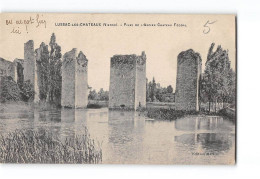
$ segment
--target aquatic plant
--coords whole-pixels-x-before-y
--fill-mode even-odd
[[[39,132],[31,130],[18,130],[11,132],[4,136],[2,134],[0,137],[0,163],[61,163],[59,164],[66,163],[87,163],[85,164],[100,163],[102,160],[102,151],[101,149],[90,136],[86,128],[85,134],[81,135],[77,135],[74,137],[68,137],[63,141],[56,137],[46,130]]]

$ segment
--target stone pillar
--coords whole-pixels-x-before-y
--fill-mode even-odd
[[[24,71],[23,73],[24,69],[23,64],[24,60],[22,59],[17,59],[17,57],[14,61],[14,75],[15,73],[14,77],[14,81],[17,83],[23,83],[24,81]]]
[[[192,49],[189,49],[189,50],[181,52],[178,56],[177,73],[176,87],[175,100],[176,110],[197,111],[199,110],[199,81],[201,73],[201,58],[199,53],[195,53]]]
[[[146,106],[146,55],[144,51],[143,51],[141,56],[138,56],[136,64],[136,74],[135,91],[135,111],[140,105],[140,107],[145,108]]]
[[[141,107],[146,107],[146,57],[144,51],[141,56],[134,55],[115,55],[111,58],[110,71],[110,75],[109,98],[109,108],[112,109],[123,108],[136,110],[139,106],[140,103]]]
[[[61,103],[62,107],[77,108],[86,108],[88,103],[88,77],[87,73],[88,65],[88,61],[85,55],[81,52],[77,55],[77,49],[75,48],[70,51],[64,54],[63,58],[62,67],[62,96]]]
[[[35,54],[34,49],[34,41],[32,40],[30,40],[24,44],[24,81],[25,81],[29,80],[33,87],[35,93],[34,97],[34,101],[35,103],[39,102],[39,90],[37,80],[38,79],[36,71],[37,71],[36,64]]]
[[[30,80],[30,81],[34,86],[35,76],[35,59],[34,48],[34,44],[33,40],[30,40],[24,44],[24,81]]]

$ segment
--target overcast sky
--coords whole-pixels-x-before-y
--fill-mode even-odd
[[[34,40],[35,49],[39,47],[41,42],[48,44],[52,33],[56,33],[56,40],[62,49],[62,54],[75,48],[84,53],[89,61],[88,71],[89,79],[89,85],[95,89],[103,88],[109,90],[110,62],[110,58],[116,54],[134,54],[141,55],[141,51],[145,51],[147,58],[147,69],[146,73],[149,80],[153,77],[164,87],[172,85],[175,91],[177,61],[177,57],[180,52],[191,48],[195,51],[201,54],[203,67],[205,63],[208,50],[212,42],[222,46],[224,49],[228,49],[232,67],[235,68],[235,17],[231,15],[224,16],[204,15],[126,15],[119,14],[117,15],[87,14],[40,14],[38,20],[46,21],[46,29],[44,23],[40,24],[38,28],[36,23],[37,14],[1,14],[0,57],[12,61],[16,58],[24,58],[24,43],[30,40]],[[69,26],[55,26],[55,23],[91,23],[118,23],[117,27]],[[163,27],[125,26],[124,23],[131,24],[142,24],[146,23],[151,24],[172,24],[177,23],[186,25],[186,27]],[[35,20],[32,24],[28,25],[26,30],[25,24],[19,25],[15,24],[15,20],[20,20],[30,19],[30,17]],[[202,33],[208,31],[208,27],[203,27],[207,21],[216,23],[206,25],[210,27],[210,32],[206,34]],[[6,19],[13,19],[13,24],[6,26]],[[14,28],[20,30],[21,34],[10,33]]]

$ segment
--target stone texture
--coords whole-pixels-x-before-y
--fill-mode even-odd
[[[111,58],[110,75],[109,99],[109,109],[117,108],[121,108],[123,107],[129,109],[134,109],[136,110],[138,106],[146,107],[146,56],[143,51],[141,56],[131,55],[115,55]]]
[[[24,44],[24,79],[25,81],[30,80],[30,81],[34,86],[35,76],[35,59],[34,48],[34,44],[33,40],[30,40]]]
[[[39,95],[38,78],[37,71],[35,54],[34,47],[34,41],[32,40],[30,40],[24,44],[24,81],[25,81],[29,80],[30,82],[33,86],[34,92],[35,92],[34,97],[34,102],[37,103],[40,101]]]
[[[15,78],[15,67],[13,63],[13,62],[8,61],[2,58],[0,58],[0,82],[2,78],[2,77],[7,76],[11,76],[14,80]]]
[[[199,109],[199,81],[201,73],[201,64],[202,66],[201,58],[199,53],[195,53],[192,49],[189,49],[189,50],[181,52],[178,56],[177,73],[176,90],[175,97],[176,109],[179,110],[194,111],[194,110],[198,111]]]
[[[23,72],[24,74],[23,70],[24,72],[24,66],[23,68],[24,64],[23,66],[24,60],[22,59],[18,59],[16,58],[13,63],[14,63],[14,69],[15,67],[14,71],[15,75],[14,76],[14,81],[18,84],[22,84],[24,81],[24,76]]]
[[[88,74],[87,76],[88,70],[88,60],[85,55],[81,52],[77,55],[77,49],[75,48],[70,51],[64,54],[63,58],[62,67],[62,95],[61,104],[63,107],[78,108],[83,108],[87,107],[88,101]]]

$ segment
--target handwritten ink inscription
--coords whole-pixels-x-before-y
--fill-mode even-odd
[[[210,22],[209,20],[204,24],[203,28],[204,26],[203,32],[204,34],[208,34],[211,30],[210,25],[214,24],[214,23],[218,21],[214,21]]]
[[[31,16],[25,19],[7,19],[6,21],[6,25],[12,27],[12,31],[11,29],[10,33],[15,34],[22,34],[24,31],[24,29],[26,33],[29,33],[28,28],[46,28],[47,26],[47,22],[42,15],[37,14],[36,16]]]

